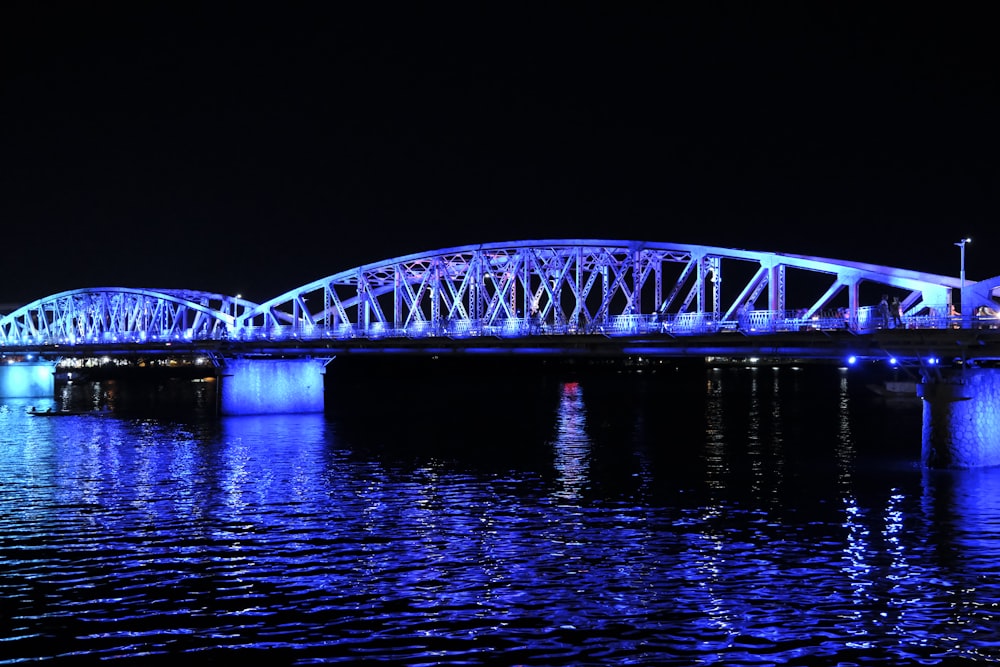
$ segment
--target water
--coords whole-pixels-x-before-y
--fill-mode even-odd
[[[187,664],[261,658],[272,664],[526,665],[907,664],[1000,660],[1000,469],[936,473],[920,469],[920,403],[879,399],[864,388],[865,379],[834,368],[662,369],[640,373],[502,373],[354,378],[332,390],[327,414],[228,418],[120,411],[115,416],[42,419],[24,414],[31,401],[5,400],[0,417],[0,663],[90,664],[98,661]]]

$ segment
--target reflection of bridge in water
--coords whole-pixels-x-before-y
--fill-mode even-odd
[[[50,364],[67,357],[199,354],[208,357],[226,380],[222,410],[231,413],[322,410],[322,366],[336,355],[381,353],[717,356],[759,356],[842,360],[848,357],[895,359],[921,368],[926,396],[965,398],[944,387],[969,386],[969,374],[992,379],[992,364],[1000,358],[1000,278],[964,283],[958,278],[835,259],[671,243],[593,240],[544,240],[462,246],[394,258],[335,273],[258,304],[235,296],[189,290],[112,287],[78,289],[41,298],[0,317],[0,353],[24,365],[32,354]],[[879,308],[882,295],[900,299],[897,314]],[[14,391],[9,370],[0,392]],[[960,372],[961,386],[950,380]]]

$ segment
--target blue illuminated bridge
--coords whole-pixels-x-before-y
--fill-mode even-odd
[[[86,287],[40,298],[0,317],[0,350],[10,365],[80,356],[197,354],[238,380],[231,394],[275,388],[273,372],[293,385],[302,384],[299,372],[273,369],[322,365],[338,355],[395,354],[626,355],[837,360],[891,358],[920,369],[926,384],[993,368],[1000,360],[1000,277],[977,281],[837,259],[696,245],[639,241],[562,239],[517,241],[446,248],[378,261],[328,275],[261,303],[197,290],[126,287]],[[900,300],[896,314],[879,308],[882,295]],[[302,408],[294,401],[278,410]]]

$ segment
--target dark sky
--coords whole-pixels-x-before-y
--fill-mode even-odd
[[[0,303],[22,303],[70,288],[113,285],[205,289],[262,301],[309,281],[368,262],[447,246],[535,238],[643,239],[840,257],[958,276],[958,238],[972,235],[965,268],[973,281],[1000,274],[999,135],[999,51],[987,3],[915,3],[505,2],[487,3],[22,3],[0,9],[0,220],[2,224]]]

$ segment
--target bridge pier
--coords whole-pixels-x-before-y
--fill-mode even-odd
[[[223,415],[279,414],[324,412],[324,371],[328,359],[281,359],[233,358],[225,361],[220,389],[220,411]]]
[[[1000,369],[965,369],[945,370],[937,378],[927,378],[916,388],[923,402],[922,461],[925,466],[935,468],[971,468],[1000,465]]]
[[[0,365],[0,398],[53,398],[55,391],[55,377],[56,361],[31,361]]]

